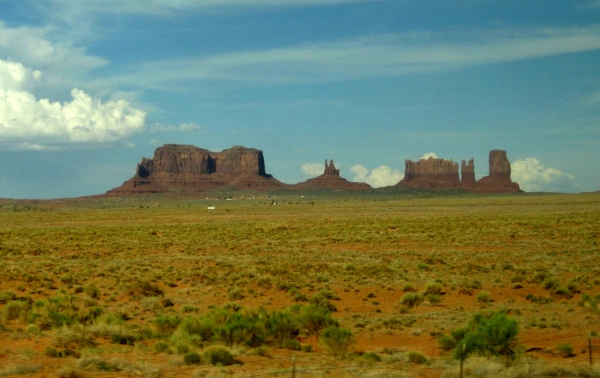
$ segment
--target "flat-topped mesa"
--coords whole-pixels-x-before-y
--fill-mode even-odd
[[[427,159],[420,159],[417,163],[410,160],[405,160],[405,173],[404,178],[396,185],[404,187],[430,189],[447,189],[460,187],[460,183],[458,169],[458,164],[451,159],[447,160],[430,157]]]
[[[119,187],[106,193],[119,195],[130,194],[174,192],[185,190],[190,191],[205,191],[226,186],[231,186],[241,189],[268,190],[279,188],[285,185],[265,173],[265,165],[262,151],[255,149],[236,146],[217,153],[190,145],[167,144],[156,149],[152,159],[144,158],[137,166],[136,175]]]
[[[303,182],[290,186],[291,189],[300,190],[366,190],[371,189],[371,186],[365,183],[357,182],[351,182],[341,177],[339,169],[336,169],[333,160],[329,160],[329,164],[325,159],[325,168],[323,174],[314,178],[309,179]]]
[[[476,192],[485,193],[515,193],[520,191],[518,183],[512,182],[510,177],[511,173],[511,167],[505,151],[501,150],[491,150],[489,156],[489,176],[486,176],[477,181],[475,188],[474,188]]]

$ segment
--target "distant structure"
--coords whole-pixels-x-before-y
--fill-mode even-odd
[[[325,160],[325,165],[323,174],[314,178],[309,179],[304,182],[293,185],[291,185],[289,189],[300,190],[367,190],[372,189],[371,186],[365,183],[354,182],[350,182],[340,176],[340,171],[336,168],[333,160],[329,161]]]
[[[518,184],[511,181],[510,177],[511,171],[510,163],[507,158],[505,150],[491,150],[489,160],[489,176],[484,177],[478,181],[475,180],[474,158],[467,162],[463,160],[461,166],[461,180],[459,177],[458,164],[451,159],[447,160],[432,157],[414,162],[410,160],[405,160],[405,177],[396,185],[400,187],[430,189],[450,189],[457,188],[482,193],[515,193],[520,191]]]
[[[263,154],[260,150],[238,146],[217,153],[189,145],[167,144],[156,149],[152,159],[145,158],[137,165],[136,174],[122,185],[106,193],[110,195],[125,195],[155,193],[165,193],[183,191],[206,191],[226,187],[255,190],[274,190],[287,186],[266,173]]]

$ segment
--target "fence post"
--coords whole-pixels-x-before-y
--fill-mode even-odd
[[[296,357],[294,356],[292,356],[292,378],[296,378]]]

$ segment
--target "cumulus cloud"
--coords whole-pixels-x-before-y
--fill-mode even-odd
[[[404,176],[401,172],[384,165],[374,169],[370,170],[362,165],[358,164],[349,169],[356,175],[351,181],[358,182],[365,182],[375,188],[394,185],[398,183]]]
[[[303,173],[309,176],[314,177],[318,176],[324,173],[324,164],[322,163],[309,163],[302,165],[301,170]]]
[[[435,159],[436,159],[439,157],[435,154],[437,153],[431,152],[427,152],[429,153],[425,153],[422,157],[421,155],[420,159],[427,159],[431,157]]]
[[[525,158],[511,163],[511,177],[513,181],[517,182],[522,190],[530,192],[546,191],[551,192],[579,192],[581,187],[572,175],[564,173],[554,168],[543,166],[537,158]]]
[[[127,138],[144,127],[146,114],[142,111],[132,107],[127,101],[122,100],[103,103],[99,100],[93,99],[85,92],[76,88],[71,91],[72,101],[63,103],[53,102],[47,99],[37,100],[35,96],[24,89],[28,82],[41,79],[40,71],[32,71],[21,64],[0,59],[0,144],[6,148],[29,149],[35,150],[56,148],[62,145],[73,143],[102,143],[113,142]]]
[[[7,61],[0,59],[0,89],[9,90],[20,90],[27,86],[34,81],[39,81],[42,75],[40,71],[33,71],[27,68],[20,63]]]

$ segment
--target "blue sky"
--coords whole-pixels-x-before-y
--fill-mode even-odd
[[[526,190],[577,192],[600,190],[600,5],[598,0],[154,0],[140,1],[122,0],[0,0],[0,198],[59,198],[103,193],[131,177],[140,158],[151,157],[155,148],[166,143],[190,144],[216,151],[238,145],[264,150],[267,172],[286,183],[300,182],[321,172],[324,159],[334,159],[344,177],[380,186],[395,184],[402,178],[405,158],[415,160],[427,154],[458,161],[475,157],[476,177],[486,176],[489,149],[505,149],[513,165],[513,178]]]

